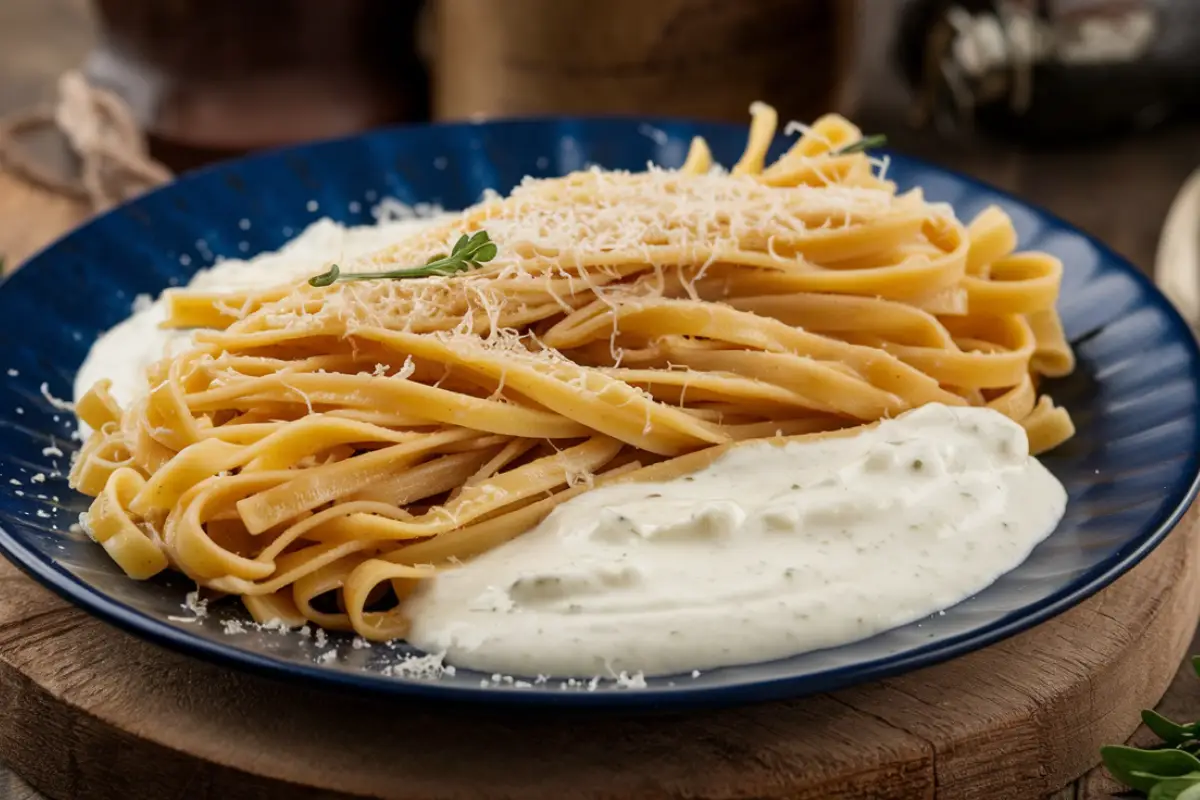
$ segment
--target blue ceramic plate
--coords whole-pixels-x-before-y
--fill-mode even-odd
[[[357,648],[345,637],[330,637],[337,656],[321,664],[312,638],[254,630],[227,634],[227,621],[245,618],[236,606],[214,607],[205,620],[189,621],[180,606],[189,587],[180,579],[136,583],[125,578],[100,547],[68,529],[87,504],[65,484],[73,416],[57,409],[42,395],[70,396],[73,376],[95,336],[128,315],[135,294],[159,292],[219,256],[239,257],[278,247],[319,216],[366,224],[373,201],[388,195],[409,204],[432,202],[452,209],[471,204],[486,188],[506,192],[525,175],[556,176],[593,164],[640,170],[649,160],[669,167],[681,164],[691,136],[704,135],[723,164],[733,163],[744,145],[745,128],[655,120],[550,120],[403,128],[271,153],[196,173],[93,221],[35,257],[0,289],[0,551],[65,598],[138,635],[185,652],[292,680],[384,693],[467,700],[600,706],[742,702],[822,691],[927,665],[1008,637],[1073,606],[1129,569],[1157,545],[1180,516],[1196,491],[1200,357],[1187,326],[1148,281],[1104,246],[1048,215],[984,185],[896,155],[889,174],[904,188],[921,184],[931,199],[950,202],[964,219],[995,202],[1012,216],[1023,246],[1051,252],[1066,264],[1060,311],[1079,358],[1077,374],[1049,388],[1078,424],[1078,436],[1044,460],[1069,489],[1070,503],[1061,525],[1022,565],[977,596],[936,616],[854,644],[768,663],[721,669],[672,680],[653,680],[645,691],[625,690],[603,682],[593,691],[544,686],[480,685],[485,676],[463,672],[434,681],[385,675],[406,648]]]

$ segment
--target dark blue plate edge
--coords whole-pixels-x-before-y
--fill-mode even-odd
[[[1185,466],[1192,479],[1174,507],[1160,515],[1150,532],[1128,545],[1108,564],[1098,565],[1079,579],[1076,585],[1050,597],[1032,611],[911,651],[821,673],[708,686],[692,684],[686,675],[674,687],[621,691],[560,691],[541,688],[447,686],[434,681],[398,678],[276,660],[189,634],[186,630],[115,601],[23,545],[0,524],[0,553],[41,585],[84,610],[140,639],[223,666],[233,666],[273,680],[306,679],[362,695],[384,694],[458,704],[598,708],[621,711],[716,707],[797,697],[793,684],[804,683],[803,696],[827,692],[932,666],[1011,637],[1063,613],[1103,589],[1139,563],[1162,542],[1189,509],[1200,490],[1200,454],[1192,454]],[[398,125],[269,150],[203,167],[92,218],[26,258],[31,262],[110,215],[132,207],[162,192],[235,163],[243,165],[324,145],[424,128],[451,130],[488,126],[618,123],[657,126],[687,125],[746,132],[746,125],[679,118],[615,115],[579,117],[554,116]],[[1091,244],[1103,257],[1129,274],[1142,288],[1148,301],[1164,313],[1177,337],[1184,342],[1193,364],[1200,365],[1200,347],[1195,333],[1170,302],[1147,276],[1107,245],[1048,210],[963,173],[885,149],[874,151],[917,168],[953,177],[957,181],[1024,208]],[[1,288],[16,271],[0,280]]]

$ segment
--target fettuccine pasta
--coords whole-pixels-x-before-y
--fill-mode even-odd
[[[899,194],[863,152],[841,152],[863,135],[837,115],[818,119],[776,162],[766,163],[776,124],[774,111],[757,103],[746,152],[728,172],[714,166],[707,145],[697,138],[682,169],[625,173],[595,169],[521,184],[509,196],[485,201],[343,269],[366,273],[422,265],[447,253],[462,236],[487,231],[496,257],[452,276],[294,285],[237,293],[169,292],[169,326],[200,329],[191,348],[152,367],[146,393],[122,409],[101,380],[78,404],[78,416],[93,430],[71,472],[72,486],[95,498],[86,518],[88,530],[132,579],[176,569],[214,592],[239,596],[256,619],[315,624],[381,641],[405,635],[404,598],[418,581],[522,534],[567,498],[610,481],[661,480],[694,471],[731,446],[762,438],[840,435],[925,404],[989,406],[1024,426],[1033,452],[1046,451],[1073,435],[1070,418],[1038,389],[1041,378],[1067,375],[1075,364],[1055,308],[1063,265],[1047,253],[1019,252],[1012,222],[996,207],[963,224],[946,205],[927,202],[919,190]]]

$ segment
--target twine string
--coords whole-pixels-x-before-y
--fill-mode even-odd
[[[88,203],[94,211],[102,211],[172,179],[172,173],[149,155],[146,139],[126,103],[115,93],[91,84],[76,70],[61,75],[58,85],[58,100],[54,107],[21,112],[0,120],[0,167],[20,178],[50,192]],[[35,155],[22,141],[31,134],[46,130],[56,130],[62,135],[78,160],[77,175],[63,176]]]

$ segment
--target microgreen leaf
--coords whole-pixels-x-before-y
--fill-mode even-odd
[[[864,151],[869,149],[883,146],[887,140],[885,135],[872,135],[863,137],[857,141],[847,144],[831,153],[835,156],[847,155]]]
[[[328,272],[309,278],[309,285],[316,287],[326,287],[338,282],[390,279],[394,280],[452,275],[456,273],[479,268],[482,264],[493,260],[498,253],[498,248],[490,240],[487,231],[481,230],[472,235],[464,234],[456,241],[449,255],[436,256],[419,267],[372,273],[342,273],[336,264],[332,265]]]
[[[497,255],[498,251],[497,246],[493,243],[487,242],[475,252],[475,256],[473,260],[476,263],[491,261]]]
[[[469,238],[462,247],[469,249],[476,253],[480,247],[488,242],[489,238],[486,231],[480,230]],[[463,239],[467,239],[464,235]],[[456,253],[458,249],[456,246]]]
[[[340,274],[340,270],[337,264],[332,264],[328,272],[310,278],[309,282],[311,286],[318,287],[323,287],[331,285],[338,280]]]

